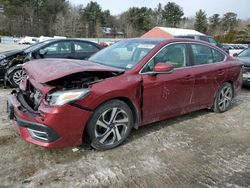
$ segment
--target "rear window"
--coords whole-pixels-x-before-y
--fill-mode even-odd
[[[206,36],[199,36],[199,38],[200,40],[208,42],[208,37]]]
[[[225,55],[214,49],[207,46],[206,46],[199,44],[191,44],[191,46],[193,54],[193,65],[196,65],[209,64],[223,61],[225,59]]]
[[[193,36],[176,36],[176,38],[184,38],[195,39],[195,37]]]

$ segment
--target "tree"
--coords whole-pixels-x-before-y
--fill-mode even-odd
[[[217,34],[219,33],[220,25],[220,16],[219,14],[216,14],[212,15],[209,19],[209,30],[210,34]]]
[[[224,15],[221,21],[223,29],[223,31],[227,32],[234,29],[238,24],[237,15],[238,14],[231,12],[229,12],[225,14]]]
[[[45,35],[53,35],[53,31],[52,26],[56,20],[58,13],[63,13],[67,10],[68,4],[65,0],[1,0],[1,2],[4,6],[4,14],[7,20],[6,24],[6,28],[10,33],[11,35],[15,35],[20,36],[29,35],[38,36],[42,34]]]
[[[99,26],[99,22],[103,19],[102,16],[102,10],[99,4],[96,2],[91,1],[91,2],[87,4],[87,5],[83,10],[82,17],[82,21],[85,22],[86,32],[86,37],[96,37],[96,33],[97,29],[96,28],[97,22]]]
[[[162,5],[160,2],[154,10],[152,15],[154,22],[152,23],[156,26],[159,26],[163,25],[163,17],[162,13],[163,9],[162,10]]]
[[[133,36],[129,36],[132,37],[139,36],[145,32],[151,29],[152,27],[152,20],[150,19],[152,14],[152,10],[146,7],[136,8],[138,7],[132,7],[134,8],[130,8],[127,12],[126,15],[127,21],[128,19],[128,24],[133,28],[135,32],[134,32]]]
[[[194,26],[195,30],[200,31],[198,32],[206,33],[208,28],[207,18],[206,15],[205,11],[199,10],[200,11],[196,12],[195,22]]]
[[[162,15],[166,23],[166,26],[173,27],[177,27],[177,26],[180,22],[184,13],[181,7],[175,3],[173,2],[168,2],[164,7],[162,11]]]

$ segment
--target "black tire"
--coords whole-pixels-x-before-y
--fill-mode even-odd
[[[25,75],[25,74],[22,68],[21,67],[17,67],[15,68],[14,68],[12,72],[9,74],[8,78],[10,83],[12,87],[19,87],[19,85]]]
[[[105,150],[114,148],[118,146],[123,143],[130,133],[133,125],[133,117],[132,112],[128,105],[122,101],[118,100],[112,100],[103,104],[96,109],[93,115],[87,125],[87,133],[88,143],[94,148],[98,150]]]
[[[213,108],[212,108],[214,112],[219,113],[220,113],[224,112],[228,110],[232,102],[233,98],[233,88],[231,84],[227,82],[220,87],[220,88],[217,93],[214,101]]]

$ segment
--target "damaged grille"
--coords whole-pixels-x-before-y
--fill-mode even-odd
[[[27,90],[26,91],[22,91],[22,94],[25,101],[30,107],[31,108],[36,111],[38,108],[41,102],[42,98],[42,93],[38,90],[34,88],[30,83],[29,86]]]

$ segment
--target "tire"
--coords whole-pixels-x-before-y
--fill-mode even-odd
[[[118,100],[112,100],[105,103],[96,109],[93,115],[87,125],[87,133],[88,143],[94,148],[98,150],[105,150],[114,148],[118,146],[123,143],[130,133],[133,125],[133,117],[132,112],[128,105],[122,101]]]
[[[216,97],[214,101],[213,107],[213,111],[217,113],[222,113],[228,110],[232,102],[233,98],[233,88],[231,84],[227,82],[225,83],[224,83],[218,91],[216,95]]]
[[[19,87],[19,85],[25,75],[25,73],[21,67],[17,67],[10,73],[8,78],[10,83],[12,87]]]

